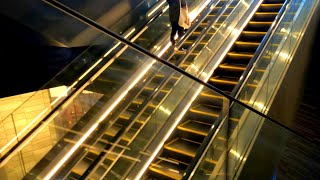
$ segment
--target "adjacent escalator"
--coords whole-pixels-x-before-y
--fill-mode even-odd
[[[183,118],[180,123],[164,145],[158,156],[150,166],[144,177],[146,179],[181,179],[186,169],[193,158],[194,158],[199,147],[207,133],[219,115],[222,107],[222,97],[208,92],[201,92],[201,93],[197,100],[192,104],[187,113]],[[249,22],[220,65],[215,71],[210,79],[209,83],[219,88],[226,93],[231,93],[249,62],[254,55],[255,52],[261,41],[273,22],[281,7],[283,6],[284,0],[264,0],[257,11]],[[212,159],[207,161],[212,170],[222,153],[217,147],[215,150],[215,155],[216,159]],[[236,124],[240,120],[234,117],[229,119]],[[219,137],[219,140],[226,141],[226,137]],[[211,173],[209,169],[207,173]]]

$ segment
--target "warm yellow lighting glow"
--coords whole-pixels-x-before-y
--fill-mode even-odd
[[[190,13],[189,14],[190,20],[193,21],[199,14],[209,3],[211,0],[208,0],[203,3],[201,4],[203,5],[198,8],[194,10]]]
[[[169,43],[167,43],[163,49],[162,48],[161,52],[158,52],[160,53],[156,56],[161,57],[167,49],[171,46],[171,42]]]
[[[166,107],[165,109],[162,105],[158,108],[166,114],[169,115],[171,114],[171,111],[168,109]]]
[[[258,108],[257,110],[262,110],[266,109],[266,107],[264,103],[259,102],[255,102],[254,105],[254,106]]]
[[[136,29],[134,27],[128,34],[123,37],[126,39],[134,32],[135,32]]]
[[[153,10],[147,14],[147,17],[149,17],[161,7],[166,1],[162,1],[162,2],[158,4],[154,9],[153,7]]]
[[[231,155],[232,154],[238,158],[241,158],[241,156],[236,150],[232,149],[230,151]]]
[[[51,97],[55,98],[61,96],[67,96],[67,87],[65,86],[57,86],[59,87],[49,88],[49,90]]]
[[[280,54],[279,55],[283,58],[285,59],[289,58],[289,54],[288,53],[280,52]]]

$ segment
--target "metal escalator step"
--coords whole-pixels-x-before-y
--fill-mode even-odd
[[[211,90],[206,90],[208,91],[203,91],[199,94],[202,96],[206,98],[215,99],[223,99],[224,96],[221,95]]]
[[[168,162],[166,161],[160,160],[154,164],[150,164],[152,165],[148,169],[154,173],[151,175],[152,179],[170,179],[179,180],[181,179],[184,172],[184,170],[180,168],[178,164]],[[154,176],[156,177],[153,177]]]
[[[197,134],[204,136],[206,136],[209,131],[211,127],[211,125],[206,123],[201,122],[192,120],[189,120],[185,122],[178,126],[178,129],[192,133]]]
[[[135,98],[132,102],[134,104],[138,105],[139,106],[144,102],[145,98],[141,97],[137,97],[139,98]],[[158,105],[154,103],[154,100],[152,103],[148,103],[148,107],[149,106],[152,108],[156,108],[157,106]]]
[[[248,24],[251,25],[264,25],[271,26],[273,22],[258,21],[257,21],[249,21]]]
[[[195,142],[185,139],[181,138],[177,138],[166,144],[165,143],[164,148],[167,150],[172,151],[179,154],[185,155],[191,157],[195,157],[195,155],[200,145],[200,143]]]
[[[81,160],[80,160],[78,164],[72,169],[72,173],[74,173],[80,176],[85,172],[92,162],[91,160],[85,158]]]
[[[230,57],[238,58],[239,59],[246,58],[250,58],[251,59],[254,55],[255,54],[244,53],[230,52],[229,52],[226,54]]]
[[[247,42],[241,41],[237,41],[236,40],[235,45],[242,46],[250,46],[257,47],[261,44],[260,43],[256,42]]]
[[[113,124],[112,126],[105,131],[105,135],[113,137],[114,137],[121,129],[122,128],[124,127],[118,124]],[[136,129],[132,129],[132,127],[123,137],[122,139],[126,141],[130,141],[132,139],[135,134],[137,130]]]
[[[144,88],[145,91],[149,91],[150,92],[151,91],[152,92],[156,90],[157,86],[157,84],[151,84],[153,83],[149,84]],[[170,89],[166,88],[165,89],[161,88],[160,91],[160,92],[164,93],[168,93]]]
[[[232,85],[236,85],[238,82],[238,78],[229,78],[217,76],[213,77],[211,77],[210,80],[210,82],[221,84]]]
[[[253,36],[262,35],[262,36],[266,35],[266,32],[262,31],[242,31],[242,34],[255,35]]]
[[[200,102],[198,103],[205,104],[210,104],[214,106],[221,107],[222,107],[223,103],[224,97],[216,92],[211,90],[205,90],[200,93],[200,96],[198,100],[196,100]]]
[[[194,41],[192,40],[187,40],[183,43],[186,44],[190,45],[194,43]],[[206,41],[202,41],[198,44],[202,45],[206,45],[208,43]]]
[[[219,68],[232,71],[244,71],[246,69],[246,65],[240,64],[236,64],[224,63],[220,65],[219,64]]]
[[[193,106],[189,109],[190,112],[202,115],[206,115],[205,116],[217,118],[220,112],[221,107],[208,105],[202,105],[198,104]]]

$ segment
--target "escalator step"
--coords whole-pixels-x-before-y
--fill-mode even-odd
[[[206,136],[211,127],[211,125],[206,123],[201,122],[192,120],[189,120],[185,122],[178,126],[178,129],[191,133],[197,134],[202,136]]]
[[[148,179],[152,179],[175,180],[179,180],[181,179],[184,172],[184,168],[183,170],[178,164],[176,164],[161,160],[160,159],[157,163],[153,164],[149,167],[150,171],[150,175],[149,175]]]
[[[256,42],[260,43],[265,35],[266,35],[266,32],[262,31],[243,31],[240,36],[239,40],[244,41]]]
[[[236,41],[233,46],[232,50],[230,51],[235,51],[239,53],[254,53],[260,44],[261,43],[255,42],[250,42],[240,41]]]
[[[200,145],[200,143],[191,141],[186,139],[181,138],[177,138],[167,144],[164,145],[164,148],[167,150],[174,152],[178,154],[181,154],[186,156],[193,157],[195,156],[196,152]]]
[[[278,14],[277,12],[257,12],[254,16],[252,20],[255,21],[273,21]]]
[[[268,2],[265,1],[263,4],[262,3],[258,10],[260,12],[278,12],[281,8],[284,5],[278,2],[280,1]]]
[[[188,114],[186,117],[190,119],[196,120],[200,120],[204,123],[213,124],[218,117],[220,112],[221,108],[220,106],[216,106],[197,104],[198,105],[193,105],[189,110]]]

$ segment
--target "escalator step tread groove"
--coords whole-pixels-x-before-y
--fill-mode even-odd
[[[201,122],[199,121],[189,120],[185,122],[178,126],[179,129],[185,131],[191,132],[195,134],[200,134],[198,135],[206,136],[208,133],[211,127],[211,125],[207,123]]]
[[[207,98],[218,99],[223,99],[224,96],[221,95],[211,90],[207,90],[209,91],[203,91],[199,94],[202,96]]]
[[[190,157],[194,157],[200,145],[200,143],[192,141],[182,138],[177,138],[171,141],[167,144],[164,145],[164,148],[168,150],[176,152],[180,154],[186,155]]]
[[[236,85],[238,82],[238,78],[232,77],[227,77],[215,76],[217,77],[210,78],[210,81],[217,83],[221,83],[228,84]]]
[[[182,175],[184,171],[183,169],[179,168],[180,167],[176,164],[161,160],[160,159],[157,163],[153,164],[148,168],[155,173],[157,173],[163,176],[168,177],[173,179],[178,180],[182,178]]]
[[[211,106],[196,104],[198,105],[192,106],[189,110],[190,112],[199,113],[197,114],[202,114],[213,117],[217,117],[219,115],[221,107],[217,106]]]
[[[220,65],[219,64],[219,68],[226,69],[237,70],[244,71],[246,69],[246,65],[242,64],[234,64],[228,63],[224,63]]]

